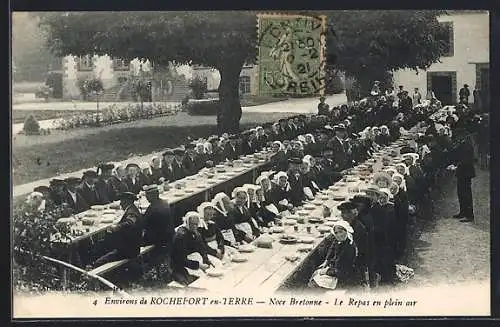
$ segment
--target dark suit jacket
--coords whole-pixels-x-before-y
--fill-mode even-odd
[[[241,144],[241,153],[245,155],[253,154],[253,153],[257,152],[257,146],[254,141],[251,141],[251,142],[244,140]]]
[[[187,176],[187,171],[185,167],[184,167],[182,163],[179,164],[175,159],[172,163],[171,168],[172,170],[173,180],[178,180],[183,178]]]
[[[144,214],[143,223],[144,232],[143,239],[143,244],[147,245],[151,244],[161,246],[172,244],[174,233],[174,222],[169,205],[164,200],[159,200],[159,201],[151,203]]]
[[[136,177],[135,183],[133,183],[132,179],[128,177],[126,177],[124,181],[127,186],[128,191],[133,192],[131,193],[137,194],[141,191],[143,186],[146,185],[144,179],[140,177],[140,175]]]
[[[457,166],[456,174],[457,178],[474,178],[476,174],[474,164],[473,146],[469,137],[466,137],[460,140],[458,145],[453,152],[452,159]]]
[[[182,163],[182,165],[184,168],[187,176],[189,176],[193,175],[197,173],[199,169],[197,168],[197,164],[195,160],[195,157],[192,158],[188,155],[186,155],[183,160]]]
[[[140,253],[140,249],[142,236],[142,216],[138,209],[135,205],[130,205],[125,211],[120,221],[117,226],[118,228],[112,233],[114,248],[128,257],[135,257]]]
[[[304,188],[304,184],[303,177],[299,174],[298,179],[295,174],[288,170],[287,174],[291,189],[291,201],[294,206],[299,206],[305,199],[305,195],[303,189]]]
[[[168,164],[164,161],[162,164],[162,169],[161,167],[163,177],[165,178],[165,181],[172,182],[175,180],[174,177],[173,173]]]
[[[97,186],[92,189],[85,183],[83,183],[81,187],[80,193],[88,204],[90,206],[97,205],[95,204],[100,204],[101,200],[98,191]]]
[[[233,148],[230,143],[227,143],[224,148],[223,155],[223,159],[234,160],[238,158],[240,151],[238,143],[234,148]]]
[[[88,210],[91,206],[87,203],[80,190],[76,190],[76,203],[73,199],[69,191],[65,190],[62,195],[61,197],[62,203],[67,203],[72,208],[74,213],[79,213]]]
[[[344,170],[346,168],[347,164],[347,154],[345,146],[337,137],[335,137],[330,140],[329,145],[328,147],[332,149],[333,150],[334,164],[335,170],[340,171]]]

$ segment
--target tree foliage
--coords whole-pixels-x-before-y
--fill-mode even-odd
[[[48,13],[42,14],[42,25],[47,28],[49,49],[58,55],[107,54],[129,60],[136,58],[149,59],[155,65],[166,65],[170,62],[196,64],[218,69],[221,76],[219,88],[220,108],[218,115],[219,131],[238,131],[241,114],[238,85],[239,77],[243,64],[253,62],[256,54],[257,35],[256,26],[256,13],[252,12],[92,12]],[[369,88],[373,79],[384,76],[389,72],[401,68],[424,69],[440,59],[443,48],[442,39],[444,31],[435,18],[444,12],[437,11],[421,11],[401,10],[397,11],[353,11],[299,12],[295,13],[315,15],[326,14],[328,18],[327,45],[327,61],[350,76],[356,77],[364,90]]]
[[[43,82],[49,69],[61,69],[61,58],[55,56],[45,47],[46,35],[38,26],[36,16],[30,12],[16,12],[12,14],[12,59],[15,65],[15,69],[13,73],[13,77],[14,81],[32,81]]]
[[[238,91],[239,75],[244,63],[253,61],[255,57],[256,27],[256,14],[249,12],[182,12],[92,12],[50,13],[42,15],[42,26],[46,27],[49,35],[48,46],[54,54],[65,55],[105,54],[131,60],[135,58],[148,59],[155,65],[166,65],[170,62],[197,64],[215,68],[219,70],[221,77],[219,89],[221,104],[221,111],[219,115],[220,131],[238,131],[241,114]]]

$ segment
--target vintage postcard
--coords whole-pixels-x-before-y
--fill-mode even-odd
[[[12,198],[11,235],[13,318],[272,317],[490,316],[490,176],[489,117],[490,103],[489,12],[480,10],[340,10],[336,11],[299,11],[12,12]]]

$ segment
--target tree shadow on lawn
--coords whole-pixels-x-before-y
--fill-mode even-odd
[[[63,173],[94,166],[100,161],[120,161],[132,156],[143,155],[169,147],[177,146],[189,141],[189,137],[193,139],[212,134],[216,131],[216,127],[212,125],[204,125],[202,126],[182,126],[154,127],[118,129],[111,130],[97,134],[89,135],[83,138],[73,139],[58,143],[48,144],[25,148],[18,152],[13,153],[13,184],[20,184],[40,179],[53,177]]]

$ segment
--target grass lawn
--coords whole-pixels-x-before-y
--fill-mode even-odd
[[[287,100],[287,98],[280,98],[269,96],[262,96],[248,95],[244,95],[243,97],[242,95],[240,102],[242,107],[247,107],[261,105],[263,104],[277,102]]]
[[[72,111],[66,110],[15,110],[11,111],[12,115],[12,123],[14,124],[19,123],[23,123],[27,116],[33,115],[35,119],[39,121],[43,120],[56,119],[66,117],[70,117],[76,115],[87,113],[91,113],[94,111],[88,110],[70,110]]]
[[[109,126],[98,128],[85,128],[72,131],[55,131],[50,135],[38,137],[33,136],[17,135],[12,139],[12,184],[17,185],[53,177],[63,173],[68,173],[93,166],[99,161],[121,161],[133,156],[144,155],[170,147],[178,146],[190,138],[194,139],[216,133],[215,116],[190,116],[185,113],[179,113],[178,115]],[[274,122],[280,118],[293,115],[289,113],[244,113],[241,122],[241,128],[247,128],[265,122]]]

